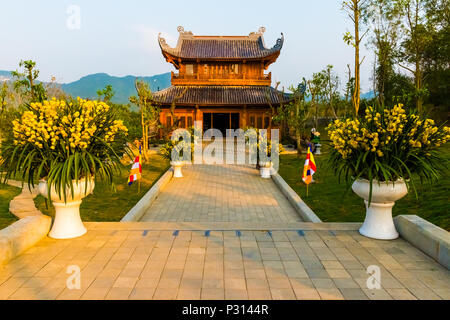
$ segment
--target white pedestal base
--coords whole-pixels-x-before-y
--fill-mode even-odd
[[[321,155],[321,144],[316,144],[315,147],[315,154],[319,155],[320,153]]]
[[[181,178],[183,177],[181,169],[181,165],[177,166],[179,165],[175,166],[173,166],[174,172],[174,173],[173,177],[177,178]]]
[[[262,178],[271,178],[271,168],[269,167],[260,167],[260,174]]]
[[[80,210],[81,200],[74,201],[65,203],[59,202],[52,202],[55,209],[55,219],[51,230],[49,234],[50,237],[56,239],[68,239],[77,237],[81,236],[87,232],[87,230],[83,224],[80,215]]]
[[[384,240],[390,240],[398,238],[399,236],[398,232],[396,231],[392,216],[392,208],[396,202],[379,203],[371,202],[370,207],[368,207],[368,201],[364,200],[366,207],[366,215],[365,220],[359,231],[359,233],[367,237]]]

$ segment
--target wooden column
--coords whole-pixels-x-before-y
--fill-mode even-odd
[[[247,125],[247,115],[248,117],[247,111],[247,107],[245,104],[244,107],[243,116],[241,122],[242,120],[242,128],[245,128]]]

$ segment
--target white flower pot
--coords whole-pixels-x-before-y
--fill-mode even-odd
[[[315,144],[315,154],[317,154],[317,155],[321,154],[321,144],[319,143],[317,144]]]
[[[183,162],[181,161],[173,161],[169,163],[172,165],[174,172],[173,177],[178,178],[179,178],[183,177],[181,169],[183,165]]]
[[[260,163],[260,174],[262,178],[271,178],[271,176],[272,162],[268,162],[266,163]]]
[[[373,179],[372,188],[372,197],[370,206],[368,206],[370,183],[368,180],[362,179],[358,179],[353,183],[352,188],[355,193],[362,198],[363,198],[366,206],[366,215],[365,220],[362,226],[359,230],[360,234],[372,238],[386,240],[396,239],[399,235],[395,228],[392,216],[392,208],[397,200],[399,200],[407,194],[407,186],[403,180],[397,180],[395,183],[391,182],[379,182]]]
[[[93,191],[95,184],[94,180],[88,180],[87,189],[84,178],[78,181],[73,180],[74,193],[72,198],[72,195],[70,187],[66,187],[66,201],[65,203],[63,194],[61,194],[61,200],[56,191],[56,187],[51,188],[50,199],[55,209],[55,218],[49,236],[56,239],[68,239],[78,237],[86,233],[87,231],[81,220],[80,213],[80,206],[84,197],[88,195]],[[47,186],[47,181],[41,180],[38,186],[38,192],[47,198],[48,197]]]

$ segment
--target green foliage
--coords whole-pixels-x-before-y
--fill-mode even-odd
[[[6,227],[17,220],[17,219],[14,215],[10,213],[9,208],[10,201],[21,193],[21,189],[19,188],[4,184],[0,184],[0,230]]]
[[[304,100],[304,89],[306,85],[306,79],[303,84],[300,84],[296,87],[291,86],[289,89],[292,93],[294,98],[292,102],[280,106],[277,111],[273,118],[274,122],[278,122],[285,121],[289,127],[295,131],[297,135],[302,135],[305,130],[305,125],[309,118],[310,114],[310,110]]]
[[[115,94],[112,85],[108,84],[109,85],[106,85],[104,89],[100,90],[97,91],[97,94],[100,100],[101,100],[103,96],[103,101],[106,103],[110,103],[111,100]]]
[[[42,83],[37,81],[39,70],[35,70],[36,62],[29,60],[24,61],[20,61],[19,66],[24,68],[23,72],[15,71],[11,72],[14,78],[14,88],[18,94],[22,97],[23,101],[30,103],[31,102],[44,101],[47,97],[47,95],[44,87]]]

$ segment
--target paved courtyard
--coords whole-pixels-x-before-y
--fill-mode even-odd
[[[182,168],[184,178],[173,178],[162,191],[140,221],[179,221],[226,222],[253,221],[276,222],[294,222],[302,221],[301,218],[271,179],[262,179],[254,166],[246,165],[187,165]]]
[[[361,223],[304,223],[271,179],[261,179],[254,167],[247,165],[196,165],[183,167],[184,179],[173,179],[162,191],[140,222],[87,222],[88,233],[80,238],[65,240],[44,239],[0,270],[0,299],[269,299],[450,299],[450,272],[425,254],[402,239],[390,241],[372,240],[357,233]],[[380,281],[370,282],[379,289],[369,289],[367,285],[369,265],[380,269]],[[74,272],[79,267],[81,286],[73,288]]]
[[[450,273],[426,255],[403,240],[379,241],[363,237],[356,231],[359,224],[268,223],[264,224],[240,223],[133,223],[87,223],[89,231],[85,236],[70,240],[55,240],[46,238],[22,255],[10,262],[0,273],[0,299],[450,299]],[[365,269],[370,265],[378,265],[381,271],[381,289],[368,289],[366,283],[368,276]],[[66,282],[68,277],[67,268],[74,265],[81,269],[81,289],[67,289]]]

